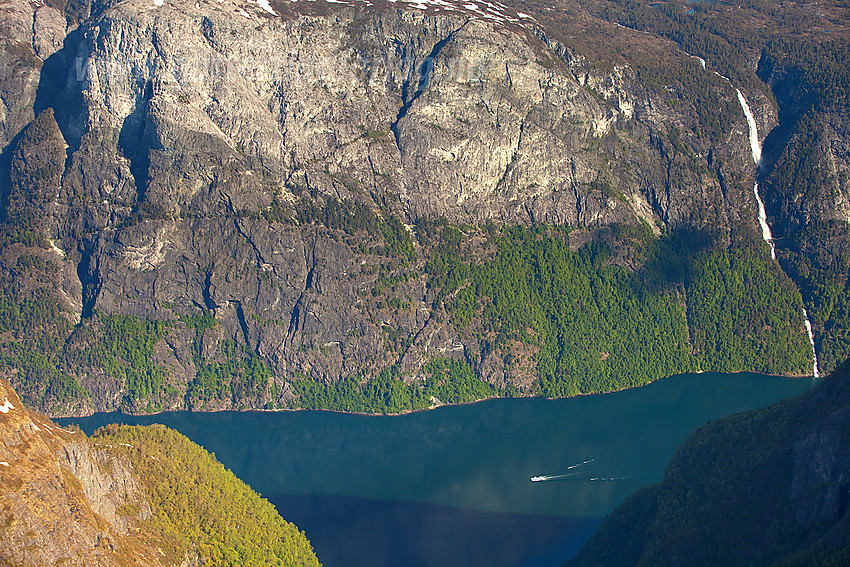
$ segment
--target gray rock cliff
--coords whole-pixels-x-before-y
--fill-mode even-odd
[[[432,356],[475,358],[485,351],[476,338],[462,337],[437,305],[423,269],[429,253],[415,237],[418,220],[444,218],[453,223],[550,224],[577,227],[576,243],[611,225],[646,226],[656,234],[684,227],[717,231],[726,241],[734,231],[757,230],[746,122],[732,86],[670,42],[605,22],[604,33],[646,56],[672,61],[697,76],[728,121],[710,131],[698,109],[673,88],[647,84],[628,59],[603,59],[558,39],[532,16],[500,4],[439,5],[340,3],[134,0],[65,6],[64,11],[8,1],[10,34],[0,64],[21,66],[22,72],[4,74],[2,138],[9,167],[8,195],[25,194],[28,211],[38,204],[41,229],[62,269],[56,284],[72,323],[88,320],[96,327],[105,315],[131,315],[167,321],[172,326],[153,356],[172,392],[157,402],[162,409],[194,406],[187,388],[202,361],[220,360],[230,340],[247,356],[259,356],[271,370],[269,385],[240,401],[209,401],[206,408],[282,405],[293,398],[290,382],[305,376],[326,383],[359,373],[368,378],[397,362],[407,381],[417,379]],[[379,223],[401,222],[416,250],[405,260],[392,253],[387,234],[341,230],[330,221],[299,217],[299,209],[326,210],[333,202],[366,207]],[[120,407],[125,387],[122,377],[92,372],[77,377],[92,396],[63,411],[84,413]],[[39,204],[34,191],[15,191],[40,163],[20,159],[29,148],[61,148],[67,152],[49,181],[56,191]],[[779,123],[777,109],[761,91],[747,92],[763,133]],[[481,360],[482,378],[496,383],[504,379],[501,360]],[[203,311],[214,315],[218,327],[196,330],[185,319]],[[38,138],[24,135],[37,114],[44,125]],[[388,275],[397,280],[386,298],[377,292]],[[840,186],[836,203],[840,206],[848,188]]]

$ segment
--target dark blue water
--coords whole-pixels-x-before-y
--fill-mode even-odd
[[[432,566],[455,567],[491,566],[554,567],[575,554],[600,523],[599,519],[577,520],[557,517],[480,511],[422,503],[391,500],[368,500],[348,497],[312,495],[290,495],[270,498],[272,502],[308,535],[323,565],[368,567],[389,566],[420,567]]]
[[[363,416],[324,412],[273,412],[170,413],[140,417],[106,414],[74,420],[88,433],[105,423],[162,424],[175,428],[210,451],[243,480],[274,503],[285,518],[301,526],[313,543],[320,559],[326,566],[518,566],[556,565],[573,555],[605,515],[637,488],[660,481],[668,459],[690,431],[712,419],[766,405],[803,392],[812,381],[741,373],[684,375],[662,380],[640,389],[562,400],[523,399],[490,401],[400,416]],[[530,476],[558,475],[557,479],[531,483]]]

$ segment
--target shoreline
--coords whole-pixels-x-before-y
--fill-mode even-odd
[[[373,413],[349,411],[323,408],[277,408],[273,409],[259,408],[199,410],[185,409],[177,409],[146,413],[125,413],[118,409],[110,411],[97,411],[86,414],[77,414],[57,416],[49,415],[49,419],[58,419],[67,420],[89,418],[97,414],[116,414],[136,417],[153,416],[168,413],[174,413],[181,412],[186,413],[211,414],[227,412],[240,413],[247,413],[251,412],[262,413],[317,411],[371,417],[396,417],[435,410],[444,407],[457,407],[504,399],[526,400],[540,399],[549,401],[564,400],[589,396],[600,396],[645,387],[658,382],[683,375],[720,374],[732,375],[739,374],[750,374],[762,376],[781,378],[822,380],[824,376],[816,377],[812,375],[788,373],[776,374],[747,370],[742,370],[734,372],[715,372],[699,370],[687,373],[673,374],[657,379],[642,385],[625,387],[604,392],[582,393],[562,398],[548,398],[538,395],[510,397],[493,396],[468,402],[450,403],[443,402],[426,408],[416,409],[395,413]]]

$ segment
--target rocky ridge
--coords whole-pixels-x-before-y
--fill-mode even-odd
[[[180,435],[161,426],[102,430],[89,437],[77,428],[64,429],[40,414],[27,410],[10,385],[0,379],[0,524],[4,533],[0,546],[0,563],[7,565],[80,565],[93,566],[132,565],[179,565],[183,567],[208,564],[259,565],[319,565],[304,534],[282,520],[270,503],[262,500],[201,448]],[[212,500],[222,509],[209,505]]]
[[[53,565],[63,561],[72,565],[115,565],[122,561],[135,565],[159,565],[159,555],[153,545],[139,541],[133,534],[138,532],[138,524],[151,516],[151,510],[127,461],[109,456],[91,446],[81,431],[63,429],[43,417],[28,411],[10,386],[0,381],[2,443],[0,449],[0,484],[2,488],[2,521],[4,536],[0,545],[0,561],[14,565]]]

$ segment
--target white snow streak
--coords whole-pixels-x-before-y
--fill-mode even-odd
[[[424,11],[430,9],[437,13],[444,11],[464,13],[474,19],[490,20],[504,25],[514,23],[526,27],[532,22],[536,22],[534,17],[526,13],[518,12],[502,3],[483,0],[388,0],[393,4],[401,2],[411,8]],[[261,9],[271,15],[278,16],[268,0],[243,0],[248,4]],[[370,6],[374,5],[368,0],[323,0],[329,4],[350,5],[361,3]],[[245,10],[237,6],[237,12],[246,17],[251,17]],[[161,6],[164,0],[154,0],[155,6]],[[289,0],[290,3],[295,4],[305,0]],[[224,0],[217,0],[219,4]],[[308,0],[314,2],[317,0]]]

